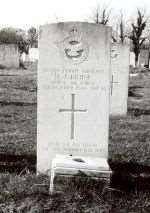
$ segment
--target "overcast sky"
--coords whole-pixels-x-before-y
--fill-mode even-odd
[[[150,14],[150,0],[92,0],[24,0],[26,1],[20,0],[0,0],[1,9],[0,14],[0,28],[5,27],[17,27],[27,29],[32,26],[36,26],[49,23],[60,21],[84,21],[88,20],[91,16],[94,9],[98,4],[102,6],[104,3],[112,8],[112,12],[115,16],[122,8],[126,17],[133,16],[137,7],[146,8],[147,13]]]

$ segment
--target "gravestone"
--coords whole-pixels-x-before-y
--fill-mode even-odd
[[[149,49],[141,49],[139,57],[139,66],[142,67],[147,67],[148,69],[149,65]]]
[[[19,53],[18,46],[15,44],[0,44],[0,64],[2,67],[11,68],[19,68]]]
[[[129,68],[129,61],[130,55],[129,46],[124,44],[125,45],[119,44],[114,44],[112,45],[111,56],[111,73],[112,71],[110,86],[110,114],[113,116],[125,116],[127,113],[127,106],[128,92],[128,88]]]
[[[107,159],[108,155],[108,140],[109,118],[109,106],[110,52],[111,28],[101,25],[77,22],[68,22],[41,26],[39,36],[39,56],[38,79],[38,118],[37,122],[38,126],[37,131],[37,171],[44,173],[49,172],[51,168],[52,160],[57,154],[72,155],[90,157],[102,157]]]
[[[30,48],[29,51],[29,57],[31,62],[39,61],[38,60],[39,55],[38,57],[39,53],[38,48]]]
[[[134,52],[130,52],[130,65],[133,67],[135,67],[135,56]]]

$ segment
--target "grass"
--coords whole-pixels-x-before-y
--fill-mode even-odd
[[[111,190],[108,188],[102,191],[97,186],[93,181],[92,185],[85,184],[78,188],[76,187],[76,183],[73,183],[72,186],[73,191],[70,191],[70,184],[68,189],[63,193],[59,194],[55,194],[52,196],[48,195],[48,187],[41,188],[39,184],[48,185],[48,181],[47,177],[43,176],[36,176],[32,174],[21,176],[12,175],[6,174],[0,175],[0,184],[1,188],[0,193],[0,212],[3,213],[61,213],[150,213],[150,192],[146,191],[145,192],[134,189],[127,193],[122,191],[116,190]]]
[[[36,112],[37,104],[37,91],[36,68],[35,66],[25,70],[9,71],[7,72],[3,70],[0,72],[1,76],[0,81],[0,104],[1,108],[0,115],[1,122],[0,127],[0,151],[4,151],[3,147],[6,146],[5,150],[19,155],[28,154],[36,155],[36,130],[37,116]],[[124,118],[111,118],[110,123],[109,160],[113,165],[115,162],[126,163],[130,162],[150,166],[150,134],[149,130],[150,116],[150,75],[147,73],[143,73],[135,77],[131,77],[129,85],[132,96],[128,100],[128,115]],[[14,149],[11,148],[13,145]]]
[[[150,116],[143,116],[135,117],[133,118],[132,116],[128,115],[126,118],[122,119],[112,119],[111,122],[110,139],[110,148],[109,146],[110,154],[110,160],[114,162],[127,163],[129,162],[136,163],[149,166],[150,164],[150,152],[149,154],[150,148],[150,133],[149,128],[150,120]]]
[[[1,106],[0,115],[1,122],[0,127],[0,150],[4,145],[8,147],[7,152],[11,153],[11,149],[12,145],[16,149],[12,151],[14,154],[34,154],[35,156],[36,150],[36,117],[37,119],[36,110],[36,93],[37,89],[36,78],[36,71],[32,67],[31,70],[24,70],[16,71],[12,70],[5,74],[5,70],[1,73],[0,84],[0,108]]]
[[[51,197],[48,193],[49,178],[45,176],[37,175],[30,173],[27,169],[27,174],[10,174],[6,173],[0,175],[0,213],[50,213],[83,213],[150,213],[150,186],[149,181],[145,188],[141,187],[145,180],[141,179],[134,184],[132,177],[128,183],[123,174],[130,174],[134,175],[138,170],[140,176],[149,168],[150,162],[150,133],[149,129],[150,125],[150,75],[143,73],[135,77],[130,78],[130,96],[128,100],[128,113],[127,117],[121,118],[111,118],[110,123],[109,160],[112,168],[118,171],[122,171],[123,176],[118,180],[122,182],[123,189],[112,189],[107,186],[102,189],[96,182],[85,183],[79,179],[79,187],[77,187],[77,183],[73,181],[68,186],[65,193],[55,194]],[[0,150],[1,154],[21,155],[36,155],[36,120],[37,116],[36,111],[36,94],[37,90],[36,75],[36,68],[32,67],[24,71],[1,70],[0,73],[0,136]],[[126,186],[129,190],[124,190]]]
[[[110,153],[110,158],[111,162],[130,163],[137,163],[144,166],[150,166],[150,130],[149,132],[150,124],[150,75],[145,74],[141,74],[137,76],[130,78],[129,89],[133,91],[135,96],[129,97],[128,102],[128,113],[127,117],[123,118],[115,118],[111,119],[110,126],[110,145],[109,149]],[[140,97],[138,96],[140,92]]]
[[[36,110],[34,105],[23,106],[19,106],[11,103],[11,104],[1,106],[0,119],[1,117],[0,132],[0,148],[4,146],[2,145],[8,146],[8,148],[13,145],[16,148],[13,151],[14,154],[35,154],[36,152]],[[12,152],[9,149],[5,151]],[[5,145],[4,143],[5,140]]]

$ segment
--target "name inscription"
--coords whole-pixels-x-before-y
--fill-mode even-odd
[[[42,83],[43,81],[42,88],[45,89],[51,89],[60,90],[62,89],[67,90],[71,89],[72,90],[96,90],[100,89],[105,90],[105,87],[99,86],[102,85],[103,80],[102,76],[104,75],[104,70],[98,69],[67,69],[49,68],[51,69],[46,69],[42,71],[44,72],[40,74],[40,79],[42,79],[43,77]],[[101,78],[98,76],[101,75]]]

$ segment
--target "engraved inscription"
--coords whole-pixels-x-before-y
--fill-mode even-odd
[[[44,81],[42,81],[46,83],[43,86],[43,88],[48,89],[55,89],[59,90],[62,89],[66,90],[70,89],[81,90],[97,90],[101,88],[102,75],[104,74],[104,70],[96,69],[68,69],[70,68],[66,69],[50,68],[52,69],[43,70],[44,74],[47,74]]]
[[[103,150],[100,146],[100,145],[93,143],[90,144],[86,142],[77,143],[73,143],[58,141],[51,141],[50,144],[52,150],[55,151],[63,152],[67,152],[71,154],[74,152],[83,153],[91,153],[89,154],[96,153],[102,153],[103,151]]]

